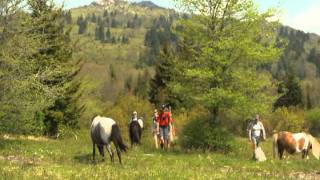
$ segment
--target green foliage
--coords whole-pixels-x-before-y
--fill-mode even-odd
[[[319,136],[320,134],[320,108],[318,107],[319,108],[315,108],[310,110],[306,112],[306,123],[309,128],[309,131],[311,134]]]
[[[45,128],[43,111],[52,105],[65,91],[65,83],[70,81],[74,72],[74,65],[71,61],[72,50],[70,44],[70,30],[64,28],[65,21],[63,15],[62,9],[56,8],[51,1],[30,0],[22,4],[29,9],[28,14],[20,9],[22,1],[5,2],[0,8],[6,8],[10,7],[10,12],[3,14],[5,18],[1,18],[0,27],[6,27],[0,30],[1,41],[0,45],[2,50],[0,53],[1,90],[0,107],[1,123],[3,126],[2,130],[8,132],[13,132],[23,134],[42,134]]]
[[[186,125],[182,131],[181,137],[181,144],[183,148],[190,149],[201,149],[207,151],[217,151],[225,153],[229,152],[231,150],[231,146],[233,138],[232,137],[230,133],[224,129],[218,126],[214,126],[210,125],[210,120],[205,117],[198,117]]]
[[[117,78],[117,74],[115,69],[113,65],[111,63],[109,66],[109,70],[110,76],[112,80],[116,80]]]
[[[102,23],[98,24],[96,28],[95,33],[96,40],[100,40],[102,42],[106,41],[105,40],[105,36],[104,25],[105,24]]]
[[[278,108],[264,123],[265,127],[269,132],[270,133],[282,131],[299,132],[303,131],[306,129],[305,116],[304,111],[300,109],[291,107],[292,108],[281,107],[283,108]]]
[[[71,23],[72,25],[72,15],[70,9],[69,11],[65,11],[63,14],[65,19],[65,23],[70,25]]]
[[[125,95],[127,96],[119,96],[116,100],[114,104],[108,106],[105,110],[105,116],[111,117],[112,118],[119,124],[121,131],[123,134],[127,134],[128,130],[128,124],[131,117],[133,111],[137,111],[138,113],[138,118],[143,117],[144,121],[145,127],[149,128],[151,124],[152,113],[154,108],[153,107],[148,101],[144,100],[142,100],[134,96],[130,95]],[[127,136],[124,136],[125,139],[127,139]]]
[[[133,81],[132,76],[130,76],[126,78],[124,83],[125,93],[130,94],[132,93],[133,87]]]
[[[179,0],[180,4],[193,16],[188,19],[181,19],[179,24],[184,27],[181,32],[177,32],[180,40],[178,43],[181,49],[177,54],[174,62],[176,70],[181,72],[170,86],[175,93],[180,94],[184,94],[195,102],[199,103],[209,109],[212,114],[212,121],[217,121],[218,114],[225,111],[233,111],[243,116],[248,116],[257,112],[263,113],[270,110],[275,99],[271,92],[274,90],[271,74],[260,69],[263,65],[272,64],[279,56],[282,50],[276,47],[276,35],[273,30],[279,23],[266,20],[274,15],[272,9],[262,13],[257,9],[252,0],[236,1],[228,1],[225,5],[222,1],[194,0]],[[217,8],[211,8],[214,3]]]
[[[79,98],[81,94],[77,95],[75,94],[79,91],[80,83],[71,83],[67,89],[63,96],[57,99],[52,107],[48,108],[45,112],[45,116],[43,119],[44,125],[45,123],[45,128],[44,133],[49,136],[57,136],[64,135],[65,131],[70,130],[78,129],[79,127],[78,121],[81,116],[83,111],[84,111],[84,106],[79,106],[78,104]]]
[[[278,93],[283,94],[279,99],[275,102],[274,107],[276,109],[280,107],[284,107],[297,106],[303,107],[304,102],[303,101],[303,95],[302,90],[297,79],[295,78],[293,74],[290,74],[286,76],[286,78],[282,84],[279,84],[278,91]],[[310,104],[310,100],[309,98],[309,103],[307,104]]]
[[[87,19],[83,19],[83,16],[80,16],[77,21],[79,27],[78,34],[84,34],[87,30],[88,26],[88,22]]]
[[[140,73],[139,73],[136,86],[134,90],[134,95],[142,99],[147,100],[148,98],[149,83],[150,79],[150,74],[148,70],[145,70],[142,76]]]

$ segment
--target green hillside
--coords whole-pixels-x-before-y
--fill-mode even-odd
[[[126,82],[131,84],[133,90],[137,83],[137,77],[147,71],[152,76],[154,73],[154,65],[140,67],[141,63],[141,58],[145,57],[148,48],[145,44],[145,38],[146,34],[151,28],[155,20],[161,16],[176,21],[179,16],[175,11],[162,8],[158,8],[147,3],[122,3],[107,7],[94,3],[87,6],[71,9],[72,19],[72,39],[75,44],[75,51],[74,58],[80,59],[84,62],[83,67],[78,77],[81,81],[83,90],[82,103],[85,103],[87,109],[83,117],[83,121],[87,121],[91,114],[105,112],[105,107],[115,101],[116,97],[121,94],[132,93],[125,89]],[[319,77],[320,73],[320,48],[319,50],[320,37],[314,34],[309,34],[284,26],[279,28],[279,42],[287,44],[284,52],[279,61],[271,66],[270,70],[276,79],[283,80],[285,76],[289,71],[299,78],[305,102],[308,94],[310,94],[311,103],[313,107],[317,107],[320,102],[320,81]],[[104,26],[104,32],[110,30],[111,34],[117,41],[116,43],[104,43],[96,39],[95,32],[99,22],[92,22],[92,16],[94,16],[108,22]],[[78,35],[79,27],[77,24],[77,19],[82,16],[88,23],[85,33]],[[127,27],[136,18],[139,23],[136,27]],[[129,37],[129,42],[124,44],[120,42],[123,36]],[[113,18],[118,23],[114,28],[110,22]],[[105,13],[109,14],[106,17]]]
[[[136,86],[138,75],[143,75],[146,70],[151,76],[153,73],[153,67],[136,68],[140,59],[145,52],[145,48],[144,42],[146,33],[150,28],[155,19],[161,16],[169,17],[170,15],[174,15],[175,11],[160,8],[156,8],[141,7],[140,4],[134,4],[116,5],[110,9],[96,4],[92,4],[87,6],[71,9],[72,19],[72,39],[75,45],[74,57],[83,61],[83,66],[78,78],[82,83],[83,94],[81,102],[85,103],[88,114],[84,114],[85,121],[92,117],[92,113],[102,113],[105,111],[104,107],[114,101],[121,94],[132,93],[125,90],[125,81],[131,81],[133,88]],[[91,21],[93,14],[104,21],[107,19],[114,19],[119,23],[116,27],[106,24],[104,28],[104,33],[110,28],[111,35],[118,41],[115,43],[104,43],[95,39],[95,30],[99,24]],[[76,20],[82,15],[88,22],[87,30],[84,34],[78,35],[79,27]],[[128,21],[133,20],[137,16],[140,23],[138,27],[128,28]],[[123,36],[129,37],[129,42],[124,44],[120,42]],[[111,77],[110,67],[113,69],[115,77]],[[110,14],[104,17],[104,13]]]

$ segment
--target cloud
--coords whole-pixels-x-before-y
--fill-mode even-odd
[[[286,17],[283,23],[286,25],[290,26],[297,29],[302,30],[306,32],[315,33],[319,35],[320,35],[320,22],[319,24],[320,16],[320,3],[315,3],[313,4],[304,10],[298,13],[292,17],[286,16]]]

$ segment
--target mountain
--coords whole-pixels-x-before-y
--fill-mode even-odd
[[[149,79],[154,73],[153,67],[141,63],[141,59],[144,58],[147,47],[145,45],[145,36],[156,20],[161,16],[165,19],[172,19],[178,15],[172,10],[156,7],[155,5],[142,3],[128,3],[124,1],[97,1],[89,5],[72,9],[70,10],[71,18],[69,25],[72,29],[71,34],[73,43],[75,44],[74,53],[74,58],[82,60],[83,64],[82,68],[77,78],[82,82],[83,93],[80,101],[86,105],[86,111],[84,115],[84,119],[90,119],[93,113],[102,114],[107,106],[115,101],[119,95],[140,93],[137,89],[139,82],[144,79]],[[149,88],[144,88],[144,98]],[[147,7],[151,5],[154,8]]]
[[[133,3],[133,5],[139,6],[142,7],[149,8],[158,9],[156,8],[160,9],[163,9],[163,7],[161,7],[150,1],[140,1],[142,2]]]
[[[78,77],[81,80],[83,92],[81,101],[86,104],[88,114],[85,114],[85,118],[89,119],[92,113],[102,113],[107,105],[114,102],[119,95],[128,94],[135,95],[139,82],[144,75],[148,75],[147,79],[154,75],[154,65],[157,60],[157,56],[162,42],[174,37],[168,31],[170,25],[182,16],[173,10],[162,8],[149,1],[145,1],[137,3],[129,3],[125,1],[107,0],[103,1],[97,1],[88,6],[71,9],[72,22],[68,25],[72,28],[72,40],[75,45],[75,49],[74,58],[79,59],[83,61],[83,67]],[[318,35],[306,33],[285,26],[279,27],[279,34],[278,41],[285,41],[287,45],[282,56],[277,63],[273,64],[269,69],[275,78],[281,80],[288,71],[292,72],[299,78],[305,97],[311,92],[312,106],[320,106],[320,38]],[[148,88],[144,88],[144,95],[148,90]],[[146,41],[146,37],[150,38]]]

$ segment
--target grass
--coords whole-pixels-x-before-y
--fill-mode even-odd
[[[140,147],[136,147],[123,154],[123,165],[120,165],[116,157],[113,165],[107,155],[107,159],[103,162],[100,157],[97,164],[93,164],[91,155],[92,149],[88,131],[81,131],[77,140],[73,138],[58,140],[31,140],[18,138],[10,139],[5,139],[1,135],[0,143],[0,179],[166,179],[258,179],[294,179],[299,178],[316,179],[320,177],[319,170],[320,162],[312,158],[309,160],[303,160],[298,156],[290,156],[290,158],[282,161],[271,159],[271,140],[264,142],[262,147],[269,159],[265,162],[258,163],[250,159],[251,155],[250,146],[246,140],[242,138],[237,139],[237,152],[227,154],[211,153],[206,153],[195,151],[186,152],[177,147],[167,152],[160,150],[155,150],[152,145],[148,132],[144,133],[143,143]]]

